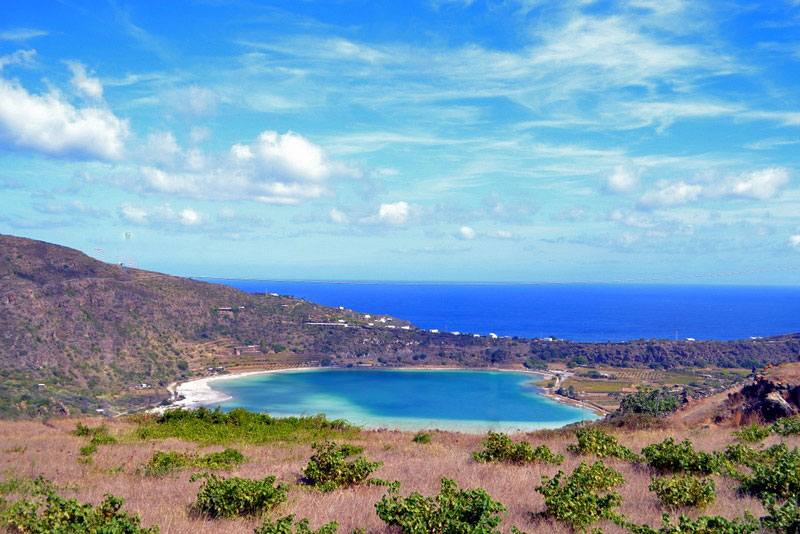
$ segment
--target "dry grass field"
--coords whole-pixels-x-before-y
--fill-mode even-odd
[[[260,520],[211,520],[193,515],[190,509],[201,482],[189,482],[193,470],[180,471],[165,477],[145,477],[140,470],[155,451],[195,451],[204,453],[222,450],[221,446],[204,447],[172,438],[144,442],[133,437],[137,424],[130,418],[104,421],[119,443],[99,446],[91,464],[79,463],[79,450],[88,440],[70,434],[76,425],[76,419],[0,423],[0,478],[45,476],[62,486],[61,495],[97,504],[106,492],[126,499],[124,509],[140,514],[144,526],[158,524],[164,534],[251,533]],[[513,440],[528,440],[535,446],[543,443],[566,457],[562,466],[486,464],[472,460],[471,453],[480,449],[484,436],[433,431],[430,444],[413,443],[413,433],[393,431],[363,431],[347,441],[364,446],[367,458],[385,463],[373,476],[402,482],[401,494],[417,491],[429,497],[438,493],[440,477],[453,478],[462,489],[483,488],[495,499],[504,504],[508,511],[500,529],[508,533],[513,525],[528,533],[539,532],[570,533],[566,525],[532,518],[531,514],[544,510],[542,496],[533,490],[543,475],[553,475],[560,469],[568,473],[584,459],[567,451],[567,445],[576,441],[571,432],[544,431],[513,436]],[[334,519],[340,523],[340,532],[347,533],[360,526],[372,534],[399,532],[386,526],[375,514],[374,504],[387,492],[385,487],[374,486],[337,490],[325,495],[302,483],[301,472],[313,452],[308,444],[276,443],[265,445],[234,444],[249,460],[229,474],[257,479],[271,474],[291,486],[288,499],[272,515],[273,519],[290,513],[310,518],[313,529]],[[649,467],[607,458],[606,463],[621,472],[627,482],[617,490],[624,500],[620,510],[634,522],[658,526],[664,509],[647,486],[655,474]],[[646,445],[661,441],[666,437],[689,438],[698,450],[720,450],[734,441],[729,428],[711,428],[618,432],[620,443],[638,452]],[[764,513],[759,500],[738,494],[736,481],[716,475],[717,501],[701,513],[734,518],[748,510],[758,517]],[[598,523],[606,533],[625,531],[609,522]],[[800,445],[800,437],[783,438],[791,447]],[[765,446],[780,441],[774,434],[765,440]],[[89,426],[99,426],[101,419],[83,420]],[[701,514],[694,510],[678,510],[693,517]]]

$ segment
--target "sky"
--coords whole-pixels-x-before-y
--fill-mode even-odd
[[[667,0],[591,1],[486,0],[322,1],[51,1],[4,2],[0,24],[0,232],[71,246],[97,258],[179,275],[330,280],[497,281],[550,282],[692,276],[702,274],[785,269],[702,280],[738,284],[798,284],[800,260],[800,0],[739,1]]]

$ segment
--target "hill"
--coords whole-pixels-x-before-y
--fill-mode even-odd
[[[620,343],[583,343],[503,338],[498,339],[422,331],[402,320],[364,310],[357,311],[326,307],[293,297],[245,293],[230,287],[99,262],[74,249],[18,237],[0,235],[0,415],[8,417],[128,410],[154,404],[167,397],[167,384],[209,372],[301,365],[469,366],[540,367],[549,365],[635,367],[662,369],[716,367],[749,368],[800,360],[800,335],[733,342],[642,340]]]

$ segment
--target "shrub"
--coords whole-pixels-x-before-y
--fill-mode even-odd
[[[774,432],[784,436],[800,434],[800,417],[788,417],[779,419],[772,425],[771,430]]]
[[[585,532],[590,524],[602,519],[608,519],[619,524],[623,523],[623,516],[613,510],[621,504],[622,499],[616,491],[599,496],[599,492],[605,492],[624,483],[623,477],[612,468],[605,465],[601,460],[590,466],[583,462],[566,479],[564,471],[560,471],[553,477],[543,476],[541,485],[534,488],[544,496],[546,511],[541,514],[569,524],[573,529]]]
[[[515,445],[505,433],[499,433],[489,432],[488,437],[484,440],[483,444],[486,450],[476,452],[472,454],[473,458],[479,461],[486,462],[500,461],[514,463],[540,462],[559,465],[563,462],[563,456],[554,454],[546,445],[541,445],[533,449],[529,442],[521,442]]]
[[[404,534],[492,534],[499,533],[495,528],[503,519],[496,514],[504,513],[505,509],[502,504],[493,500],[483,489],[459,490],[455,482],[444,477],[441,481],[441,490],[435,499],[423,496],[415,492],[404,498],[398,495],[399,484],[393,485],[388,494],[375,504],[378,517],[390,526],[398,526]]]
[[[286,500],[288,487],[282,483],[274,485],[276,477],[270,476],[257,480],[236,477],[222,478],[210,473],[194,474],[190,480],[205,479],[198,494],[194,507],[195,511],[212,517],[233,517],[243,515],[257,515],[270,510]]]
[[[227,448],[223,452],[210,453],[200,457],[193,454],[182,453],[175,451],[166,452],[156,451],[145,466],[144,472],[145,476],[165,476],[176,470],[193,467],[216,470],[229,469],[244,462],[245,458],[237,449]]]
[[[599,457],[616,457],[622,459],[634,461],[638,461],[639,457],[631,450],[619,444],[616,437],[608,434],[599,429],[586,428],[575,431],[578,443],[568,445],[568,450],[576,454],[592,454]]]
[[[425,444],[430,443],[431,439],[431,435],[432,434],[420,431],[412,438],[412,441],[416,443]]]
[[[663,477],[653,479],[648,490],[655,492],[663,505],[673,507],[695,507],[704,508],[712,504],[716,498],[714,481],[710,479],[701,480],[691,476],[677,475],[669,478]]]
[[[787,498],[800,499],[800,455],[797,448],[790,450],[785,445],[769,448],[771,459],[775,460],[771,463],[756,463],[752,465],[752,473],[748,476],[743,476],[741,490],[748,493],[759,496],[763,498],[772,495],[783,499]]]
[[[334,521],[327,524],[316,530],[311,530],[309,526],[309,519],[305,518],[297,522],[294,522],[294,515],[289,515],[274,522],[268,520],[261,526],[254,529],[254,534],[336,534],[338,530],[338,523]]]
[[[32,499],[23,499],[16,502],[3,514],[6,524],[15,532],[30,534],[50,534],[54,533],[75,534],[154,534],[158,532],[158,526],[146,528],[140,526],[140,518],[135,514],[131,515],[120,510],[125,500],[106,493],[102,502],[95,508],[90,504],[79,503],[76,499],[65,499],[56,494],[49,483],[40,478],[36,483],[37,488]]]
[[[242,453],[235,449],[227,447],[224,451],[207,454],[193,460],[193,466],[207,469],[218,470],[229,469],[244,462],[245,458]]]
[[[694,451],[692,444],[688,439],[676,445],[672,437],[665,439],[662,443],[652,444],[643,448],[642,453],[650,466],[662,472],[681,472],[706,475],[711,474],[719,470],[721,463],[717,455],[699,451]]]
[[[672,523],[669,514],[663,514],[662,519],[662,527],[657,530],[646,525],[633,525],[629,527],[633,534],[749,534],[759,529],[759,522],[751,515],[746,512],[744,518],[736,518],[731,520],[718,516],[701,516],[694,520],[680,514],[677,523]]]
[[[762,441],[770,435],[772,429],[763,427],[754,423],[748,426],[745,426],[733,432],[733,435],[738,439],[747,443],[754,443]]]
[[[643,413],[651,415],[660,415],[675,410],[682,402],[681,398],[673,394],[665,393],[657,389],[641,388],[638,392],[624,396],[621,400],[619,410],[620,413]]]
[[[356,486],[365,483],[381,484],[385,482],[379,480],[367,481],[368,476],[381,466],[383,462],[369,462],[364,457],[359,457],[348,463],[347,457],[361,452],[364,448],[347,445],[338,446],[334,441],[323,444],[314,443],[312,447],[316,452],[310,459],[308,465],[303,469],[303,473],[318,490],[327,492],[342,487]]]
[[[800,533],[800,507],[796,501],[791,500],[781,505],[777,504],[776,500],[770,496],[764,500],[764,505],[769,515],[760,518],[762,526],[771,530],[779,534],[796,534]]]

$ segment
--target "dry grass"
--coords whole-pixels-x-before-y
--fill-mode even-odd
[[[38,422],[0,422],[0,471],[31,477],[42,475],[65,487],[63,495],[97,503],[106,492],[126,498],[125,509],[140,514],[144,525],[159,524],[163,534],[250,533],[259,522],[254,520],[208,520],[192,516],[190,509],[201,482],[188,482],[192,471],[183,471],[164,478],[149,478],[137,474],[137,469],[158,450],[199,451],[197,445],[172,439],[155,442],[124,441],[111,445],[101,445],[91,465],[80,465],[78,450],[87,440],[68,433],[75,428],[75,420],[60,420],[45,424]],[[566,446],[575,440],[564,432],[544,432],[515,436],[514,440],[527,439],[535,446],[546,442],[553,451],[565,455],[566,460],[561,467],[541,465],[519,466],[480,463],[471,459],[470,453],[480,449],[483,436],[434,431],[430,445],[413,443],[411,432],[373,431],[362,433],[353,441],[365,446],[365,455],[385,463],[374,475],[384,479],[401,481],[403,495],[413,491],[432,496],[438,492],[440,477],[453,478],[461,488],[484,488],[494,499],[503,503],[508,511],[501,528],[505,533],[514,525],[526,532],[569,533],[569,529],[562,524],[533,521],[531,513],[543,510],[543,499],[534,490],[542,475],[553,475],[560,469],[569,472],[584,459],[567,452]],[[252,478],[273,475],[292,486],[288,500],[274,513],[278,517],[292,512],[299,517],[309,517],[314,528],[329,521],[338,520],[342,534],[363,526],[371,534],[396,532],[383,524],[375,514],[374,505],[386,491],[381,487],[364,487],[321,494],[300,483],[300,473],[312,452],[309,445],[272,444],[260,446],[238,446],[250,461],[233,471],[234,475]],[[625,476],[626,483],[618,489],[623,498],[622,512],[635,522],[656,526],[665,511],[647,488],[654,473],[647,468],[616,460],[606,461]],[[699,450],[721,449],[734,441],[729,429],[621,432],[617,434],[621,443],[637,452],[645,445],[661,441],[669,435],[679,440],[689,437]],[[717,502],[703,513],[733,518],[748,510],[758,517],[764,513],[758,500],[738,495],[735,481],[716,476]],[[129,420],[107,421],[112,434],[119,436],[129,435],[135,426]],[[623,532],[620,528],[610,524],[601,524],[606,533]],[[214,452],[224,447],[215,446],[202,449],[201,453]],[[792,447],[800,444],[800,439],[793,437],[786,440]],[[700,512],[683,510],[694,518]],[[95,427],[100,421],[92,420],[85,423]],[[779,440],[774,436],[769,438],[768,445]]]

